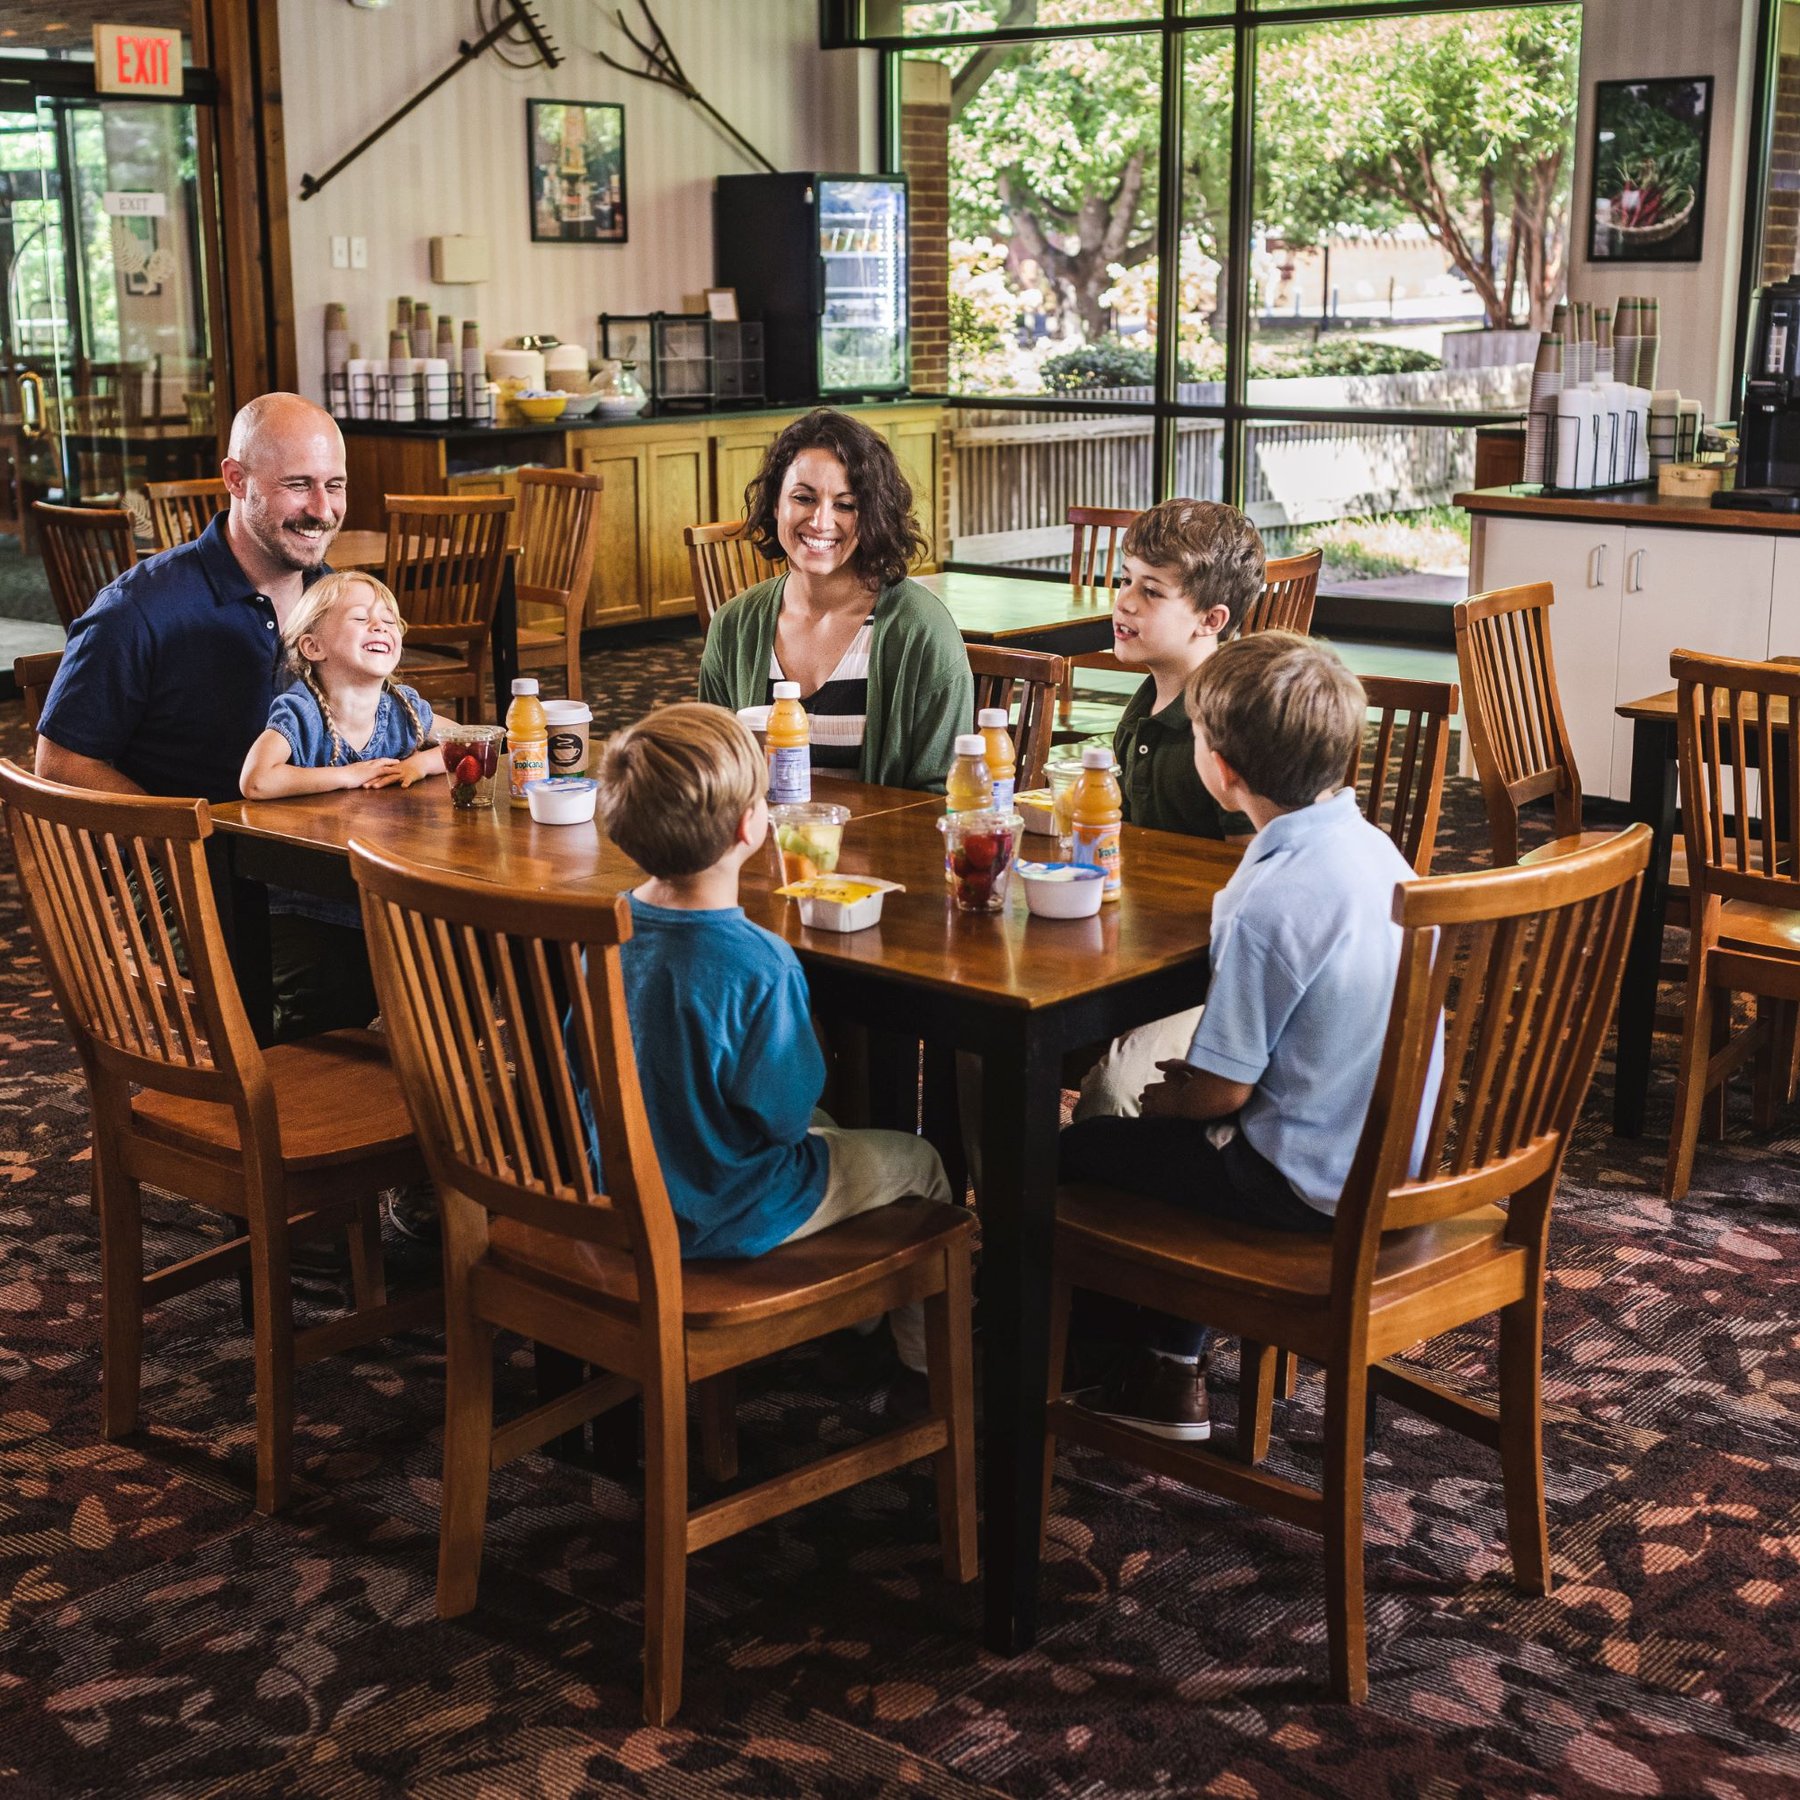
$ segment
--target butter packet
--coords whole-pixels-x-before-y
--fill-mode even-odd
[[[904,890],[903,885],[878,878],[830,875],[812,877],[776,888],[776,896],[799,900],[803,924],[810,927],[847,933],[879,923],[885,893]]]

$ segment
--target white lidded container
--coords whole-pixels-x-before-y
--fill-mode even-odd
[[[547,722],[549,746],[549,775],[553,777],[585,775],[589,756],[592,719],[591,707],[585,702],[577,700],[546,700],[541,703]]]

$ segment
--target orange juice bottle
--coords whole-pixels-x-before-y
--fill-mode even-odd
[[[773,702],[766,733],[769,778],[767,799],[770,805],[803,804],[811,801],[810,720],[800,701],[799,683],[779,680],[773,684]]]
[[[533,678],[519,678],[512,682],[512,698],[505,720],[510,760],[509,795],[511,806],[523,808],[529,805],[525,790],[526,783],[549,778],[549,734],[547,718],[539,696],[539,682]]]
[[[955,760],[946,778],[946,810],[951,813],[982,809],[995,805],[993,779],[986,758],[986,742],[982,733],[959,734],[955,739]]]
[[[1013,808],[1016,776],[1015,750],[1008,726],[1008,715],[1004,708],[983,708],[978,713],[978,724],[985,743],[985,759],[992,781],[992,807],[1006,812]]]
[[[1115,775],[1113,753],[1104,746],[1091,746],[1082,752],[1082,773],[1074,787],[1072,811],[1072,861],[1078,865],[1099,868],[1104,874],[1103,901],[1118,901],[1122,890],[1120,847],[1122,815],[1121,791]]]

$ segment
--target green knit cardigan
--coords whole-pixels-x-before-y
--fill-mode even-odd
[[[880,592],[874,607],[866,719],[859,774],[865,782],[941,793],[954,756],[954,736],[974,729],[973,681],[962,637],[943,602],[916,581],[906,579]],[[717,612],[709,628],[699,675],[699,699],[733,710],[766,703],[777,620],[786,574],[765,581],[735,597]]]

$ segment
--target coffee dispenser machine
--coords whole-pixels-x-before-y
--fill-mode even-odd
[[[1758,289],[1740,427],[1738,486],[1714,496],[1714,505],[1737,509],[1800,512],[1800,277],[1792,277]]]

